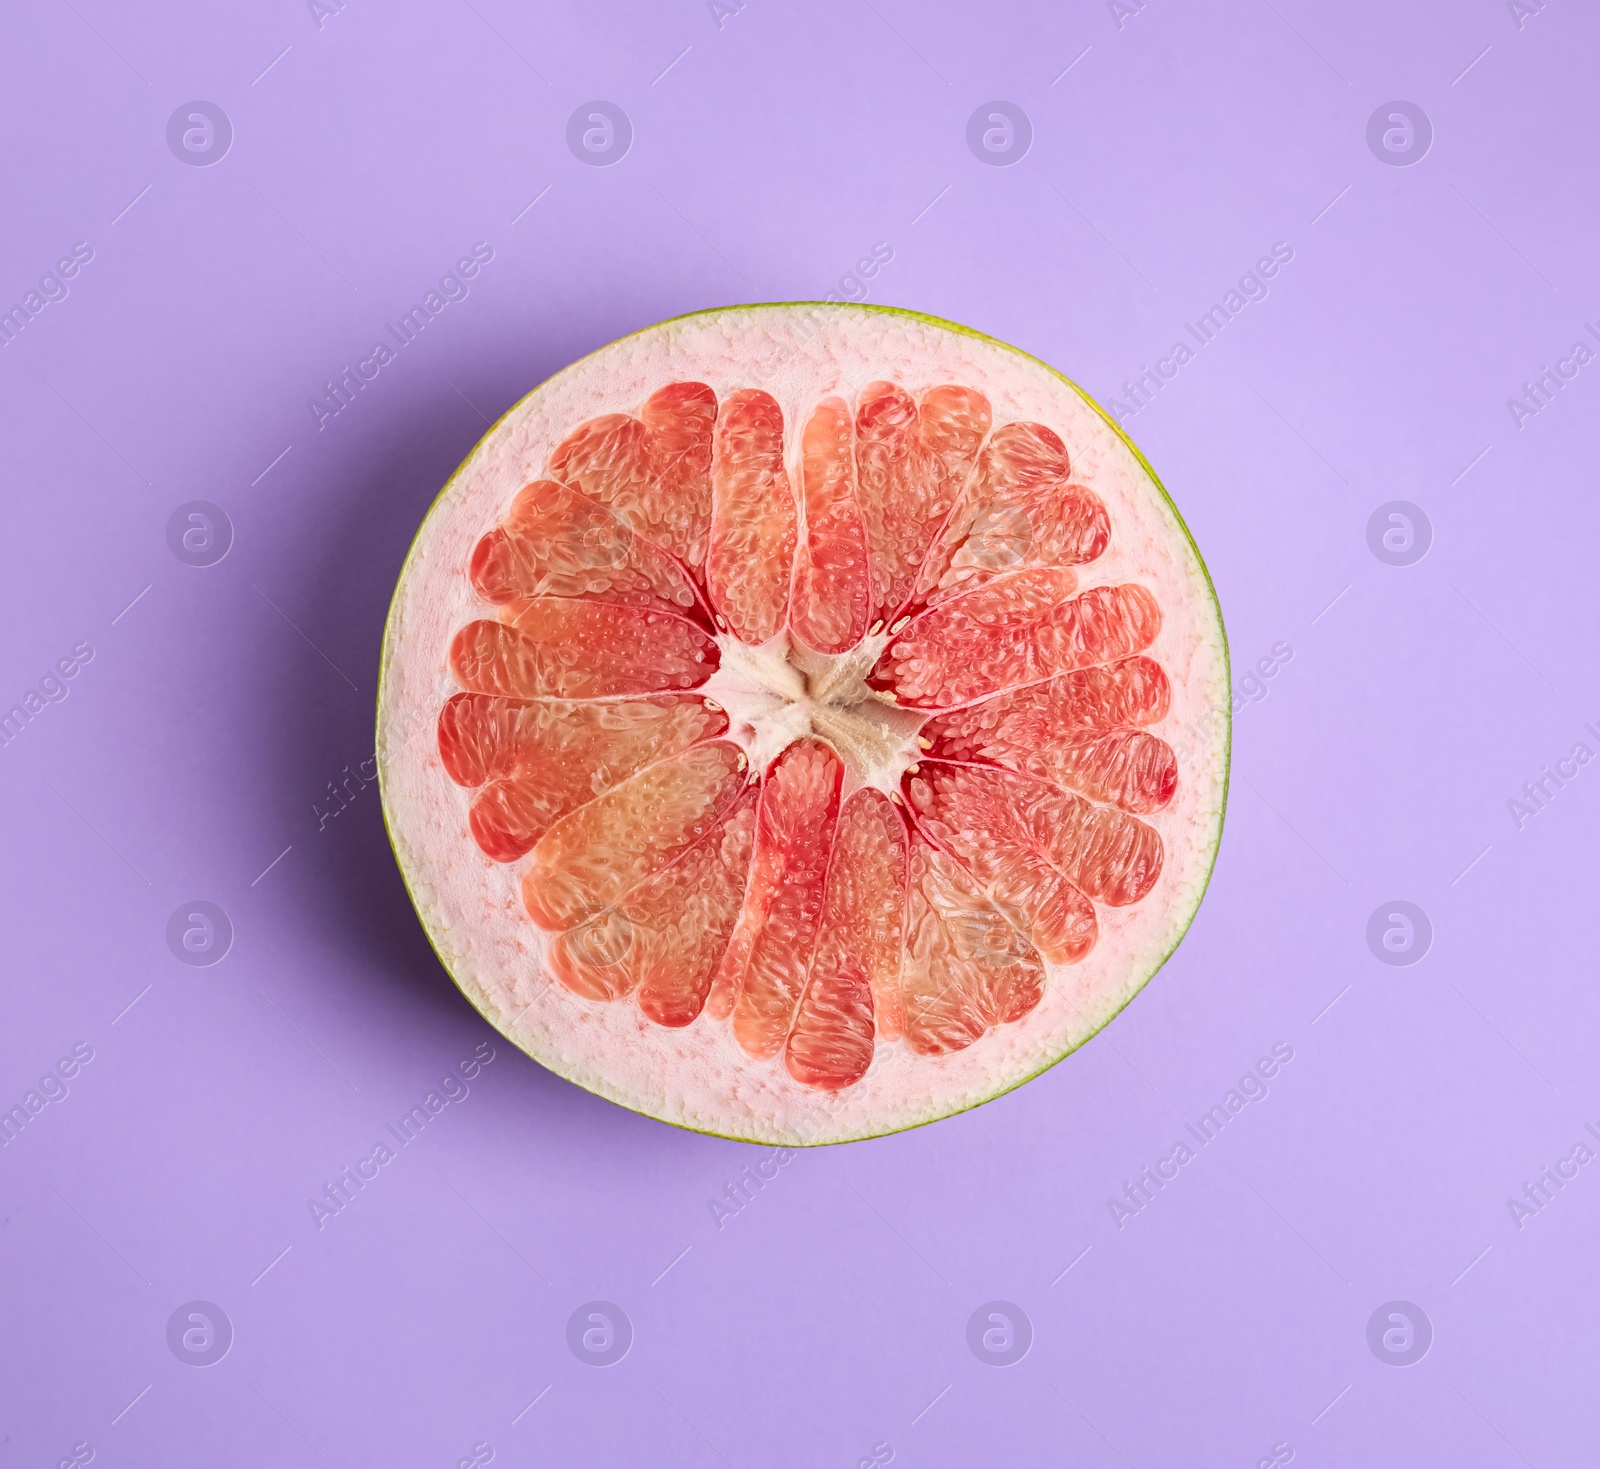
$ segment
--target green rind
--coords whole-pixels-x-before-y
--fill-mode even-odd
[[[1219,596],[1203,556],[1178,507],[1145,456],[1120,425],[1080,384],[1035,355],[967,326],[928,313],[869,303],[786,301],[706,309],[669,318],[607,343],[541,381],[510,406],[482,435],[439,491],[419,525],[396,579],[396,592],[385,621],[375,702],[375,736],[378,731],[397,594],[428,521],[477,451],[521,405],[548,383],[584,361],[636,337],[676,322],[731,313],[802,306],[826,311],[863,311],[918,320],[980,341],[1031,361],[1069,386],[1101,418],[1131,452],[1158,491],[1184,535],[1205,580],[1221,639],[1226,686],[1231,689],[1231,654]],[[1149,985],[1184,940],[1208,889],[1220,850],[1231,778],[1232,701],[1227,706],[1222,792],[1210,856],[1198,893],[1170,946],[1135,990],[1093,1031],[1027,1075],[980,1100],[924,1120],[875,1132],[811,1143],[785,1143],[785,1147],[826,1147],[900,1134],[959,1115],[1000,1098],[1044,1074],[1100,1034]],[[494,1029],[547,1070],[555,1070],[498,1028],[454,974],[434,940],[396,846],[383,779],[383,761],[377,762],[384,827],[405,887],[429,943],[453,983]],[[556,1073],[576,1086],[626,1109],[687,1132],[758,1146],[770,1145],[659,1117],[606,1096],[579,1078]]]

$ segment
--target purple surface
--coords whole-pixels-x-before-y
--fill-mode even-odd
[[[624,1464],[1235,1465],[1563,1465],[1594,1462],[1600,1222],[1600,1121],[1592,934],[1600,768],[1581,768],[1520,824],[1508,803],[1600,727],[1594,579],[1600,358],[1538,403],[1522,385],[1600,331],[1593,63],[1600,24],[1575,1],[1411,6],[1248,0],[1215,6],[693,3],[524,7],[497,0],[216,7],[53,0],[7,10],[1,301],[26,313],[1,353],[0,704],[24,703],[0,750],[5,986],[0,1108],[22,1107],[0,1154],[0,1461],[284,1465]],[[893,251],[866,298],[941,314],[1019,344],[1111,400],[1280,241],[1293,260],[1126,423],[1188,516],[1223,598],[1238,679],[1268,659],[1237,717],[1232,807],[1211,893],[1177,956],[1107,1034],[999,1103],[902,1137],[796,1156],[732,1215],[710,1207],[766,1151],[676,1132],[556,1080],[490,1032],[432,959],[385,844],[369,758],[378,639],[397,567],[427,504],[489,422],[550,371],[632,328],[712,304],[824,296],[880,241]],[[308,403],[479,240],[495,252],[469,291],[320,429]],[[321,1228],[307,1204],[488,1039],[495,1059]],[[1135,1214],[1110,1207],[1277,1043],[1294,1058]],[[593,97],[623,109],[635,136],[615,167],[585,167],[566,144],[568,116]],[[217,166],[186,167],[167,144],[168,117],[194,97],[223,110],[235,136]],[[235,530],[226,559],[196,568],[168,550],[168,517],[191,500],[222,506]],[[187,967],[167,947],[168,916],[202,899],[225,911],[235,938],[220,964]],[[634,1330],[627,1357],[601,1371],[567,1347],[568,1317],[591,1300],[615,1302]],[[967,146],[968,117],[989,98],[1013,102],[1034,130],[1021,161],[989,168]],[[1368,117],[1395,97],[1423,109],[1434,136],[1421,161],[1391,168],[1367,144]],[[1433,541],[1415,565],[1390,566],[1368,547],[1372,512],[1397,499],[1424,509]],[[998,1298],[1031,1322],[1031,1350],[1002,1371],[967,1346],[969,1317]],[[1365,935],[1395,899],[1420,907],[1434,932],[1420,963],[1380,964]],[[1395,1300],[1432,1325],[1430,1351],[1406,1368],[1368,1345],[1368,1319]],[[182,1312],[202,1300],[233,1339],[215,1366]],[[36,284],[79,241],[94,251],[60,300]]]

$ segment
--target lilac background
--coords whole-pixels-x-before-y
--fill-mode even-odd
[[[751,0],[719,25],[703,0],[529,8],[500,0],[353,0],[319,27],[303,2],[44,0],[7,9],[0,306],[18,299],[78,240],[95,259],[0,355],[0,706],[84,641],[94,658],[0,753],[6,1024],[0,1028],[0,1109],[13,1107],[79,1042],[95,1059],[0,1152],[0,1462],[47,1466],[86,1442],[104,1465],[449,1466],[487,1442],[497,1464],[854,1465],[887,1443],[897,1464],[1252,1465],[1287,1444],[1299,1465],[1554,1465],[1594,1462],[1600,1165],[1591,1164],[1519,1229],[1506,1202],[1600,1123],[1592,923],[1600,768],[1584,772],[1519,831],[1506,803],[1600,719],[1594,580],[1600,363],[1518,429],[1506,401],[1598,322],[1594,14],[1567,0],[1518,21],[1499,0],[1413,6],[1237,0],[1202,7]],[[824,296],[877,241],[894,251],[867,297],[962,320],[1040,355],[1109,399],[1279,240],[1295,252],[1272,286],[1127,424],[1188,517],[1221,591],[1238,676],[1280,641],[1294,654],[1237,717],[1232,807],[1211,893],[1182,949],[1123,1018],[1064,1065],[998,1103],[907,1136],[800,1155],[720,1229],[709,1204],[766,1151],[669,1130],[558,1081],[503,1042],[474,1087],[319,1231],[306,1204],[490,1033],[433,960],[395,872],[371,786],[320,830],[316,805],[370,753],[379,630],[402,555],[431,497],[491,420],[548,373],[627,330],[712,304]],[[480,239],[495,252],[470,292],[320,431],[306,402]],[[1121,1229],[1107,1204],[1276,1042],[1295,1052],[1271,1088]],[[623,107],[637,136],[618,166],[584,167],[565,145],[567,117],[590,97]],[[223,107],[237,136],[218,166],[185,168],[165,145],[167,118],[191,97]],[[231,915],[234,947],[214,968],[183,967],[165,944],[168,914],[199,897]],[[637,1335],[622,1363],[597,1371],[567,1350],[567,1317],[594,1297],[621,1305]],[[222,505],[237,533],[226,560],[197,570],[168,552],[167,517],[195,498]],[[1366,145],[1367,118],[1391,97],[1423,107],[1436,137],[1419,165],[1383,167]],[[1367,948],[1368,915],[1396,897],[1421,905],[1436,931],[1422,963],[1387,968]],[[994,1297],[1022,1307],[1036,1335],[1024,1361],[997,1371],[967,1349],[968,1316]],[[226,1359],[199,1371],[166,1347],[168,1316],[197,1297],[220,1305],[237,1335]],[[991,97],[1021,106],[1036,135],[1020,164],[988,168],[966,147],[967,118]],[[1428,1356],[1400,1371],[1367,1349],[1368,1316],[1395,1297],[1420,1305],[1436,1333]],[[1424,507],[1435,539],[1421,563],[1396,569],[1368,551],[1367,518],[1395,498]]]

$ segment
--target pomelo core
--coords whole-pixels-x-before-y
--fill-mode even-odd
[[[500,1031],[550,1069],[616,1102],[676,1125],[751,1141],[800,1146],[882,1135],[978,1105],[1036,1075],[1102,1028],[1165,962],[1197,910],[1220,841],[1230,752],[1227,648],[1215,593],[1185,525],[1141,455],[1075,384],[1023,352],[949,323],[890,308],[802,303],[728,308],[673,320],[611,344],[544,382],[500,419],[452,478],[425,519],[401,573],[384,640],[376,743],[385,817],[405,881],[432,943],[459,986]]]

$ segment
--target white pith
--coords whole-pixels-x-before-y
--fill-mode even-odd
[[[868,687],[865,680],[889,638],[882,633],[867,636],[856,648],[839,655],[820,654],[791,639],[785,630],[767,642],[751,647],[726,634],[717,639],[722,661],[715,674],[698,690],[726,710],[730,724],[727,736],[745,750],[754,769],[765,769],[787,745],[811,735],[825,740],[838,752],[845,767],[844,797],[866,785],[897,795],[903,772],[919,758],[918,732],[930,716],[897,706],[892,696]]]
[[[776,306],[729,309],[665,324],[601,350],[540,386],[500,421],[456,474],[425,521],[402,573],[387,631],[379,706],[378,753],[385,811],[399,861],[431,940],[458,984],[497,1027],[550,1069],[620,1103],[676,1124],[755,1141],[798,1145],[877,1135],[954,1113],[1016,1085],[1084,1042],[1139,990],[1181,937],[1203,892],[1220,831],[1228,752],[1228,675],[1221,621],[1207,578],[1175,512],[1136,455],[1070,383],[1012,348],[913,315],[850,307]],[[874,379],[895,380],[915,395],[938,382],[966,383],[988,394],[996,425],[1034,419],[1066,440],[1078,478],[1107,502],[1114,534],[1105,556],[1079,569],[1079,588],[1136,580],[1156,594],[1166,618],[1150,654],[1167,670],[1173,691],[1170,716],[1152,729],[1180,751],[1180,782],[1171,807],[1149,820],[1161,832],[1167,860],[1155,892],[1131,909],[1098,909],[1100,941],[1082,964],[1051,967],[1044,1000],[1022,1021],[1000,1027],[966,1050],[932,1059],[880,1041],[868,1075],[840,1093],[819,1093],[791,1080],[782,1064],[753,1063],[709,1015],[679,1031],[652,1025],[628,1002],[590,1003],[551,983],[544,960],[550,939],[529,921],[519,893],[525,862],[497,864],[478,851],[466,824],[472,792],[452,785],[442,768],[434,729],[439,709],[456,688],[445,659],[453,632],[484,611],[465,572],[474,546],[574,426],[603,412],[636,413],[647,395],[670,380],[706,381],[721,399],[738,388],[764,386],[784,409],[786,456],[794,476],[800,429],[814,404],[835,392],[849,401]],[[862,648],[829,660],[778,638],[756,650],[719,637],[723,665],[699,691],[727,709],[734,737],[758,770],[792,740],[815,733],[842,753],[849,789],[866,783],[891,792],[920,751],[916,734],[927,716],[888,703],[861,682],[888,636],[880,630]]]

